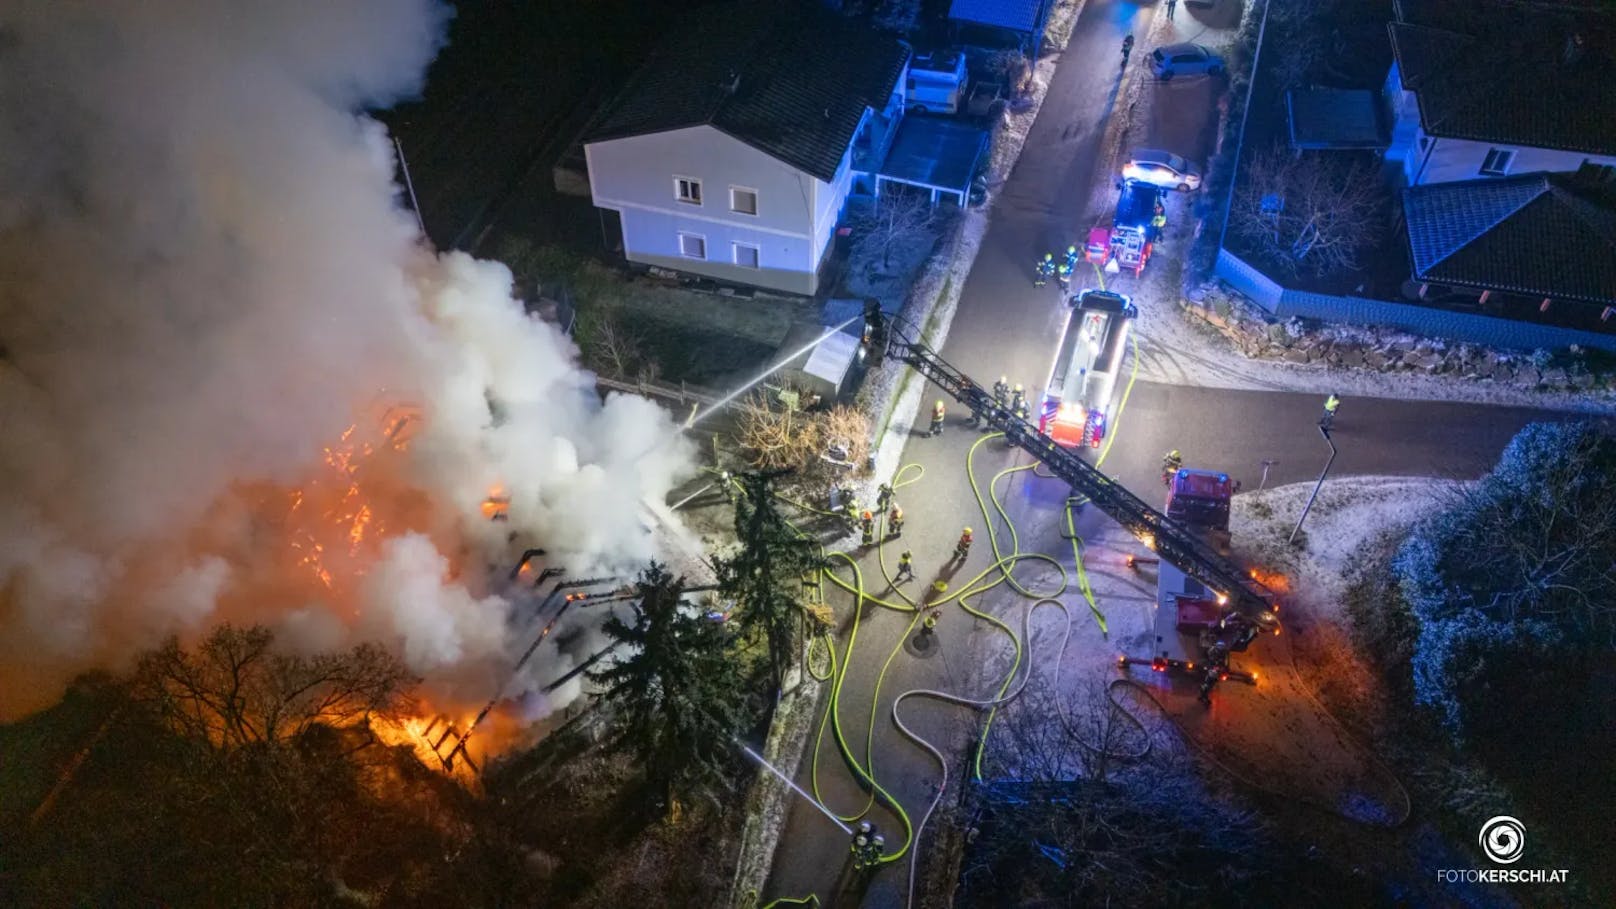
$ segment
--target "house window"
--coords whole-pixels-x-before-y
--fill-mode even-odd
[[[1502,176],[1507,174],[1515,155],[1513,150],[1494,148],[1488,150],[1480,169],[1480,173],[1486,175]]]
[[[760,249],[756,246],[740,243],[733,243],[734,263],[741,267],[755,269],[760,268]]]
[[[699,179],[684,177],[675,177],[676,200],[689,204],[702,205],[702,185]]]
[[[696,259],[706,259],[705,237],[693,234],[682,233],[678,235],[681,256]]]
[[[757,190],[739,187],[730,187],[730,206],[732,212],[755,216],[758,211],[758,195]]]

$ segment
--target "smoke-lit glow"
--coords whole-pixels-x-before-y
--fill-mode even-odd
[[[236,0],[0,1],[0,450],[0,720],[51,705],[74,675],[91,668],[119,669],[171,633],[191,640],[222,621],[270,624],[286,648],[312,653],[374,640],[393,648],[425,682],[421,695],[436,713],[471,714],[498,688],[534,633],[516,623],[499,586],[524,547],[542,547],[574,576],[624,573],[659,550],[642,514],[686,472],[689,454],[664,413],[642,399],[618,395],[602,405],[568,338],[524,313],[504,266],[425,249],[412,216],[398,208],[391,145],[379,124],[357,113],[413,94],[445,31],[448,10],[433,0]],[[589,633],[560,635],[574,650],[536,659],[506,694],[531,693],[598,649]],[[572,684],[524,703],[541,714],[578,690]],[[599,622],[601,612],[576,608],[568,621]]]

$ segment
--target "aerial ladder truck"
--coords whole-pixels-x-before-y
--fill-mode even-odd
[[[912,338],[873,302],[866,307],[864,340],[868,364],[875,368],[887,357],[906,364],[969,409],[978,422],[1003,433],[1009,443],[1029,453],[1072,489],[1121,525],[1164,562],[1205,587],[1218,609],[1209,620],[1216,633],[1208,640],[1201,667],[1190,669],[1199,675],[1207,669],[1218,669],[1207,679],[1242,677],[1251,682],[1251,676],[1228,669],[1227,654],[1245,650],[1258,634],[1279,632],[1276,600],[1274,594],[1234,563],[1200,527],[1172,518],[1155,509],[1084,459],[1077,449],[1065,447],[1039,431],[1037,426],[998,404],[991,392],[948,363],[926,344]],[[1124,659],[1122,663],[1141,662],[1156,669],[1175,670],[1187,667]]]

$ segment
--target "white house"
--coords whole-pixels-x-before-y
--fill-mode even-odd
[[[882,160],[903,115],[903,79],[911,52],[906,45],[813,5],[745,0],[691,12],[684,28],[670,36],[586,133],[584,146],[592,201],[620,231],[622,253],[631,262],[810,296],[819,289],[822,266],[858,168]]]
[[[1591,16],[1552,16],[1546,12],[1427,0],[1398,0],[1397,19],[1389,27],[1395,57],[1382,92],[1393,127],[1388,158],[1401,164],[1406,185],[1413,186],[1545,172],[1586,172],[1616,179],[1616,51],[1607,29]]]

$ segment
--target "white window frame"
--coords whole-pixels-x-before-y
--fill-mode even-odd
[[[1481,175],[1496,176],[1504,176],[1508,174],[1516,154],[1515,150],[1490,146],[1478,171]],[[1495,167],[1489,168],[1489,162],[1493,163]]]
[[[751,187],[732,185],[729,187],[730,199],[729,212],[757,218],[760,198],[760,194],[757,189]],[[736,207],[736,192],[750,193],[752,197],[753,211],[747,212]]]
[[[707,248],[707,239],[706,235],[681,230],[676,232],[678,240],[680,257],[704,261],[708,261]],[[701,245],[701,255],[692,255],[687,251],[685,242],[688,238],[699,241]]]
[[[693,177],[675,174],[673,178],[674,197],[677,202],[689,205],[700,206],[704,204],[704,194],[701,179]],[[682,184],[689,183],[694,189],[694,198],[687,197],[683,192]]]
[[[761,247],[756,244],[741,242],[732,242],[732,259],[738,267],[761,270]],[[751,250],[753,254],[754,264],[748,264],[741,261],[740,252],[743,248]]]

